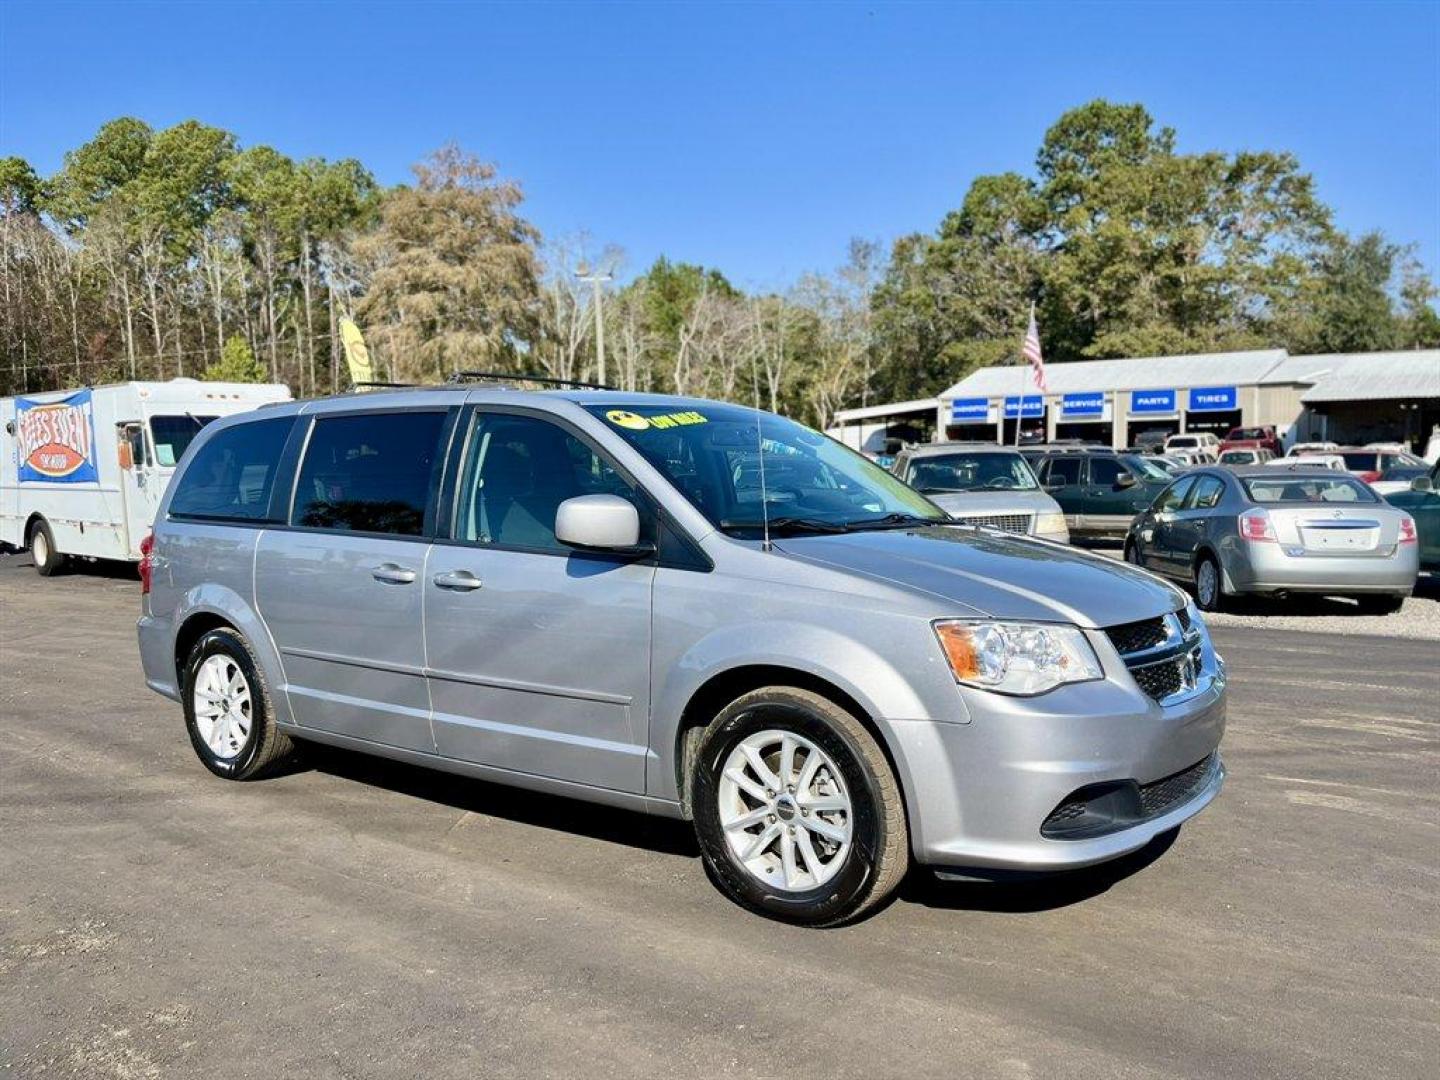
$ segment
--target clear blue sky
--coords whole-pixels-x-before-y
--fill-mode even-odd
[[[1289,149],[1296,153],[1347,230],[1381,229],[1396,241],[1417,243],[1432,273],[1440,263],[1440,5],[1413,3],[1335,5],[841,4],[776,5],[85,3],[0,1],[0,155],[21,154],[46,173],[109,118],[132,113],[159,127],[192,117],[232,130],[245,145],[264,141],[293,156],[359,157],[383,183],[405,180],[409,164],[446,140],[456,140],[524,183],[530,218],[548,235],[587,230],[595,241],[625,247],[632,273],[660,254],[716,266],[746,287],[773,287],[840,262],[850,235],[883,239],[936,226],[978,173],[1029,169],[1045,128],[1065,109],[1098,96],[1144,103],[1159,121],[1177,128],[1182,150]]]

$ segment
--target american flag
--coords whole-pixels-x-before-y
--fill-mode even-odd
[[[1030,365],[1033,375],[1033,383],[1042,393],[1046,392],[1045,370],[1033,303],[1032,305],[1028,328],[1022,347],[1022,357]]]

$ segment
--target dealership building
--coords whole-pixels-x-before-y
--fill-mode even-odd
[[[1440,425],[1440,350],[1295,356],[1280,349],[1208,354],[1048,364],[1045,393],[1035,389],[1028,366],[1014,365],[978,369],[934,399],[841,412],[831,432],[856,448],[878,454],[887,441],[968,440],[1014,442],[1017,422],[1026,441],[1076,439],[1122,448],[1133,445],[1142,433],[1213,432],[1221,436],[1234,427],[1273,425],[1286,442],[1328,440],[1346,444],[1396,440],[1422,450],[1433,427]]]

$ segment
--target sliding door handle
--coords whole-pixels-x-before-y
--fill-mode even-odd
[[[482,581],[466,569],[454,572],[436,574],[432,579],[434,584],[441,588],[457,591],[473,591],[482,587]]]
[[[393,563],[385,563],[371,569],[371,574],[374,579],[383,583],[396,584],[406,584],[413,583],[416,577],[416,572]]]

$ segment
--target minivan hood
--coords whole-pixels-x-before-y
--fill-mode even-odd
[[[939,596],[997,618],[1071,623],[1089,627],[1106,627],[1155,617],[1184,606],[1183,594],[1160,579],[1120,561],[1039,540],[960,525],[784,538],[774,545],[791,557]]]

